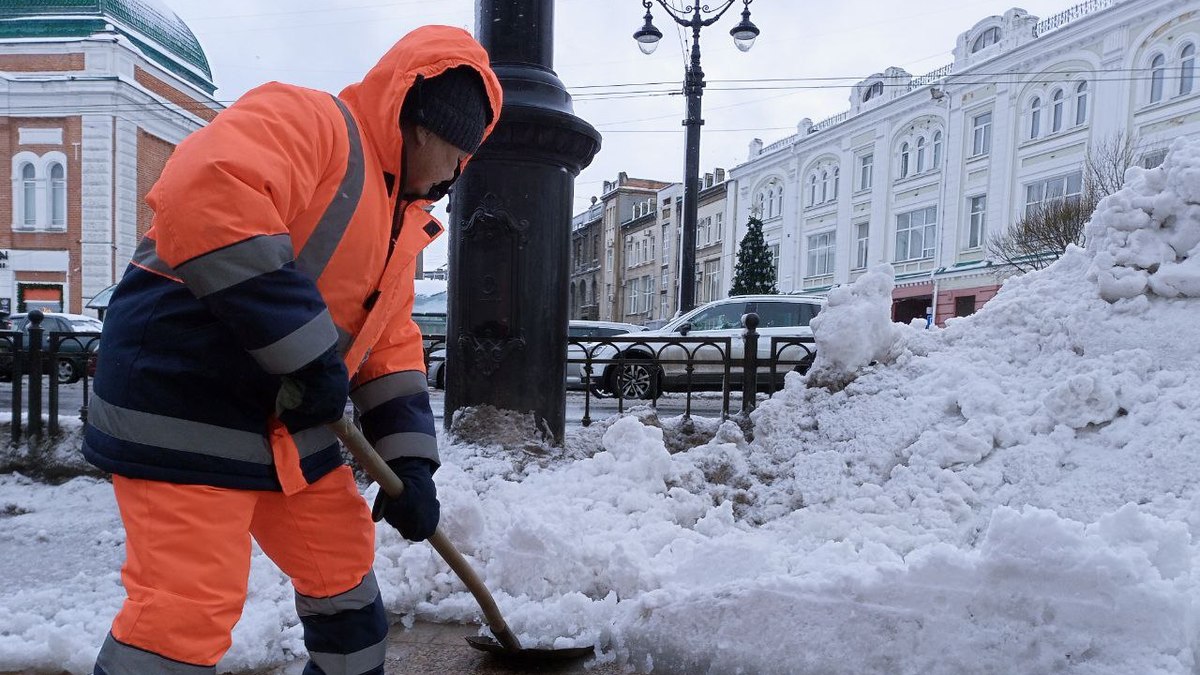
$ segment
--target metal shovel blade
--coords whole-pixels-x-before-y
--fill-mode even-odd
[[[559,648],[529,648],[525,647],[515,650],[508,649],[493,638],[485,636],[469,636],[465,639],[471,647],[500,657],[518,660],[529,660],[545,662],[578,659],[594,656],[594,646]]]

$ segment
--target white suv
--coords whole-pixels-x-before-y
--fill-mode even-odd
[[[742,315],[754,312],[759,317],[757,353],[761,364],[771,358],[771,337],[812,337],[810,322],[825,304],[825,298],[818,296],[794,295],[746,295],[710,302],[674,319],[659,329],[637,333],[638,343],[601,344],[590,349],[595,360],[615,359],[619,355],[630,360],[622,363],[596,363],[592,368],[594,386],[602,392],[630,399],[655,397],[659,391],[686,390],[689,386],[687,364],[672,362],[686,360],[690,351],[694,357],[690,385],[692,389],[721,389],[725,374],[721,351],[715,347],[698,344],[672,345],[667,340],[685,336],[689,338],[730,338],[730,348],[732,387],[736,388],[741,381],[745,329],[742,323]],[[780,356],[790,359],[802,357],[807,353],[799,347],[784,350]],[[811,359],[795,367],[803,373],[811,363]],[[766,377],[768,371],[764,368],[759,377]],[[578,364],[582,376],[585,364]]]

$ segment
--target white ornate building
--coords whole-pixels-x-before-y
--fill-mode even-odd
[[[1200,132],[1200,75],[1196,66],[1200,43],[1200,9],[1194,0],[1091,0],[1043,21],[1018,9],[984,19],[958,37],[953,63],[919,78],[893,67],[862,80],[851,93],[851,110],[816,124],[804,119],[794,135],[767,145],[752,141],[748,161],[730,171],[727,205],[731,234],[723,247],[724,278],[731,278],[737,247],[751,212],[762,217],[767,243],[776,254],[780,292],[825,292],[834,285],[852,282],[869,266],[885,261],[895,268],[894,320],[907,321],[934,311],[934,321],[970,313],[995,294],[1004,273],[987,255],[987,240],[1041,201],[1082,192],[1084,159],[1098,146],[1124,136],[1136,144],[1140,164],[1158,164],[1172,138]]]

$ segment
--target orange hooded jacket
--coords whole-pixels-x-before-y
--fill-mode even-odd
[[[156,216],[110,303],[83,449],[89,460],[105,470],[130,477],[294,492],[342,463],[334,437],[322,426],[273,437],[272,414],[281,376],[307,364],[336,343],[353,378],[351,395],[363,415],[364,427],[384,457],[419,456],[438,459],[426,384],[420,330],[411,319],[416,256],[444,229],[426,210],[429,200],[402,201],[399,195],[404,147],[398,120],[405,96],[418,77],[432,78],[452,67],[468,66],[479,72],[492,107],[490,134],[500,113],[503,93],[483,48],[464,30],[434,25],[415,30],[400,40],[360,82],[346,87],[339,96],[275,82],[254,89],[177,147],[147,199]],[[280,466],[298,458],[299,468]],[[396,219],[399,236],[390,242]]]

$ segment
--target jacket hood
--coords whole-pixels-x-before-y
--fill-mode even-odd
[[[402,139],[399,123],[402,104],[418,75],[429,79],[453,67],[468,66],[479,72],[492,108],[492,119],[485,131],[485,140],[497,124],[502,104],[502,89],[498,79],[490,67],[489,58],[483,47],[465,30],[449,26],[425,26],[413,30],[396,43],[365,76],[362,81],[347,86],[339,96],[353,111],[364,131],[365,138],[385,171],[400,175]]]

